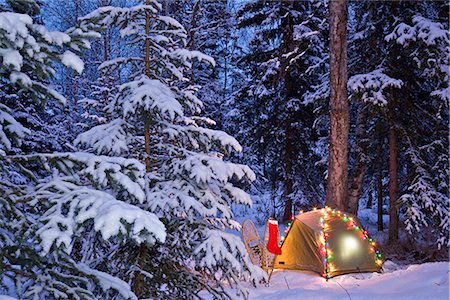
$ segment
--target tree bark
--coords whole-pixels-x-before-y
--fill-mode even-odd
[[[370,209],[372,208],[373,200],[373,195],[370,191],[368,194],[368,200],[366,204],[366,209]]]
[[[382,133],[382,129],[380,121],[379,122],[376,129],[378,137],[377,153],[376,164],[377,162],[376,171],[376,179],[377,201],[377,215],[378,231],[384,231],[383,220],[383,194],[382,175],[382,152],[383,148],[382,147],[384,139]]]
[[[383,217],[383,196],[382,191],[383,193],[382,181],[381,172],[378,172],[377,177],[376,185],[377,193],[377,206],[378,204],[377,211],[377,217],[378,231],[382,231],[384,230]]]
[[[197,25],[197,15],[200,9],[200,0],[197,0],[195,4],[194,5],[191,20],[191,27],[189,31],[189,39],[188,46],[190,50],[194,50],[196,46],[195,33]],[[194,84],[195,82],[195,60],[192,60],[191,65],[192,63],[191,72],[191,83]]]
[[[229,31],[228,33],[229,28],[227,27],[225,35],[225,40],[224,59],[224,74],[223,95],[224,99],[226,99],[227,84],[229,83],[227,82],[228,76],[228,51],[229,35]]]
[[[79,74],[73,70],[70,73],[70,79],[69,77],[70,82],[73,82],[72,88],[73,104],[74,112],[76,116],[76,117],[78,121],[81,114],[78,104],[79,78]],[[74,19],[74,26],[77,22],[78,18],[80,14],[80,0],[74,0],[74,14],[75,12]]]
[[[398,167],[397,163],[398,151],[398,147],[397,134],[393,120],[393,113],[391,110],[390,115],[389,142],[389,202],[390,206],[389,211],[389,215],[390,219],[389,224],[389,243],[393,244],[398,241],[398,223],[399,221],[397,200],[398,198]]]
[[[103,40],[103,62],[105,62],[109,60],[109,56],[110,38],[111,37],[110,33],[110,29],[108,26],[104,32],[103,36],[102,34]],[[110,92],[106,90],[103,93],[103,104],[104,106],[108,105]],[[112,84],[107,78],[107,71],[103,69],[102,74],[103,78],[108,81],[107,83],[109,88]],[[110,0],[101,0],[101,5],[103,6],[107,6],[110,4]],[[106,111],[104,112],[106,120],[109,120],[110,114],[110,113]],[[106,84],[106,82],[103,83]]]
[[[287,109],[285,110],[286,116],[284,123],[285,138],[284,153],[285,174],[284,175],[284,194],[285,202],[283,220],[290,220],[292,216],[292,208],[293,202],[292,198],[293,188],[293,162],[295,158],[294,151],[294,140],[295,138],[292,126],[293,119],[292,112]],[[282,67],[281,76],[284,83],[285,97],[284,99],[286,104],[295,96],[294,78],[291,75],[287,68],[289,63],[285,58],[281,57]],[[287,22],[285,26],[283,50],[279,54],[289,52],[293,44],[293,23],[289,16],[287,19],[286,17]],[[286,5],[290,8],[291,3]],[[280,5],[280,10],[283,8]]]
[[[148,173],[151,171],[150,150],[150,141],[151,137],[150,132],[150,122],[148,114],[144,114],[144,136],[145,150],[146,154],[145,159],[146,172]],[[145,43],[145,74],[149,79],[151,74],[150,63],[150,41],[149,37],[150,29],[150,15],[148,11],[146,11],[145,26],[145,32],[146,36]],[[139,297],[143,297],[145,293],[145,280],[144,276],[142,272],[138,271],[135,278],[133,289],[135,293]],[[146,264],[146,257],[148,253],[148,248],[145,242],[140,244],[138,256],[137,260],[139,269],[144,269]],[[150,0],[146,0],[147,5],[150,5]]]
[[[285,189],[284,193],[285,203],[284,209],[283,220],[290,220],[292,216],[292,207],[293,203],[291,194],[293,193],[293,180],[292,182],[293,162],[292,164],[293,156],[292,133],[291,118],[288,116],[285,122],[286,122],[285,128],[286,132],[285,149]]]
[[[331,91],[330,100],[330,141],[329,146],[328,169],[326,201],[327,205],[344,211],[347,207],[348,181],[348,150],[349,118],[347,88],[347,83],[348,79],[347,74],[347,4],[345,0],[329,1],[330,17],[330,87]]]
[[[349,196],[349,206],[348,211],[356,216],[358,211],[359,206],[359,202],[362,190],[363,182],[365,174],[367,167],[367,160],[366,156],[367,150],[366,127],[367,115],[367,111],[363,103],[358,112],[356,134],[357,145],[356,152],[357,150],[356,161],[357,165],[352,177],[352,182],[350,187]]]

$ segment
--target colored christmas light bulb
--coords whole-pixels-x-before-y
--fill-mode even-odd
[[[335,270],[335,266],[331,263],[328,264],[329,270],[331,272],[333,272]]]

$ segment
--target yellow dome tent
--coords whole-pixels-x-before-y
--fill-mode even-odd
[[[297,215],[290,224],[281,246],[282,254],[275,257],[273,267],[275,269],[308,270],[316,272],[327,278],[342,274],[360,272],[379,272],[383,262],[381,253],[375,249],[375,243],[361,226],[357,218],[351,215],[327,207]]]

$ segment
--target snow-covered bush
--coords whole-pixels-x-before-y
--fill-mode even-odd
[[[450,229],[449,208],[450,199],[448,185],[449,172],[448,143],[448,102],[450,98],[449,85],[450,34],[447,25],[420,15],[414,15],[411,19],[410,25],[405,22],[399,23],[385,39],[400,48],[406,53],[416,68],[415,73],[417,81],[421,81],[420,87],[423,91],[418,98],[410,101],[414,101],[414,120],[420,128],[414,128],[412,133],[408,132],[408,128],[404,129],[405,154],[409,172],[404,193],[400,198],[400,203],[405,209],[405,217],[406,230],[411,234],[424,233],[424,227],[435,228],[434,235],[438,249],[450,246],[449,233]],[[418,133],[423,135],[418,138]],[[414,85],[415,90],[419,89]],[[426,132],[430,134],[422,134]]]
[[[397,79],[392,78],[387,75],[383,73],[383,70],[379,69],[365,74],[358,74],[351,77],[348,82],[348,88],[350,92],[354,97],[357,95],[360,97],[360,101],[370,103],[374,105],[387,106],[388,100],[384,94],[389,93],[389,89],[400,88],[402,84],[402,81]]]
[[[248,167],[224,160],[224,155],[243,149],[235,139],[224,132],[207,128],[215,122],[199,115],[203,104],[196,96],[199,87],[191,84],[187,76],[194,61],[214,66],[214,60],[198,51],[185,49],[187,32],[180,23],[171,17],[160,15],[161,5],[155,1],[147,1],[143,4],[131,7],[104,7],[96,10],[81,19],[81,25],[88,28],[118,28],[122,37],[127,40],[130,48],[138,49],[131,56],[113,58],[100,66],[101,70],[110,74],[126,68],[130,70],[130,76],[114,88],[118,92],[106,106],[108,118],[105,124],[99,125],[80,135],[74,142],[77,147],[113,158],[124,157],[141,159],[145,163],[137,176],[142,179],[142,195],[128,190],[128,196],[136,198],[133,204],[144,210],[156,213],[167,227],[167,241],[152,248],[145,246],[133,246],[121,256],[113,253],[114,258],[126,261],[117,271],[124,280],[132,282],[134,290],[139,297],[151,297],[168,298],[173,297],[188,298],[195,297],[201,289],[206,289],[218,298],[228,297],[223,288],[224,280],[238,290],[241,296],[245,296],[239,282],[244,278],[256,283],[264,276],[263,271],[252,264],[240,240],[223,229],[239,229],[239,225],[233,220],[232,203],[250,205],[251,201],[248,195],[232,183],[238,180],[254,180],[255,175]]]
[[[156,217],[145,211],[140,212],[146,217],[139,221],[125,212],[134,211],[107,192],[97,190],[82,178],[97,175],[91,184],[101,184],[102,174],[88,169],[98,161],[85,156],[26,154],[24,150],[19,148],[31,132],[27,127],[30,120],[38,120],[35,108],[50,104],[54,107],[56,102],[63,104],[67,101],[49,82],[55,75],[55,64],[61,64],[81,72],[84,66],[77,54],[90,47],[89,39],[97,37],[98,33],[82,28],[72,28],[64,32],[52,32],[35,20],[39,11],[39,5],[33,1],[9,1],[1,5],[0,22],[0,205],[0,291],[22,299],[62,298],[83,299],[96,298],[100,295],[111,297],[119,295],[123,298],[137,299],[126,282],[81,263],[71,256],[81,235],[90,224],[107,239],[113,236],[127,235],[136,240],[153,242],[157,239],[164,240],[164,226]],[[123,181],[134,170],[121,172],[121,162],[112,162],[103,169],[108,180],[119,179]],[[123,226],[118,228],[117,218],[125,220]],[[131,231],[127,224],[133,226]]]

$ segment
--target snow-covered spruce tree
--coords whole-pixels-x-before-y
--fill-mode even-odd
[[[201,98],[204,105],[202,111],[216,121],[216,129],[227,130],[226,124],[223,120],[227,109],[227,97],[231,87],[230,75],[232,70],[232,64],[231,57],[233,54],[233,45],[237,39],[234,16],[231,14],[234,6],[234,1],[215,1],[193,0],[167,0],[162,2],[162,13],[166,15],[177,15],[177,18],[187,31],[186,48],[190,50],[197,50],[214,58],[216,65],[213,69],[204,64],[193,62],[190,70],[187,76],[191,81],[192,84],[196,84],[202,87],[198,92],[198,97]]]
[[[405,160],[408,166],[407,188],[399,200],[405,209],[405,218],[406,230],[410,233],[424,232],[425,227],[433,226],[438,248],[450,246],[449,233],[450,229],[449,208],[450,199],[448,185],[449,171],[448,146],[448,130],[450,90],[449,85],[450,35],[448,29],[448,19],[439,18],[441,14],[440,10],[446,10],[439,3],[425,2],[420,4],[420,9],[424,14],[414,14],[403,22],[396,25],[390,34],[386,36],[386,40],[392,43],[392,49],[404,53],[410,63],[412,71],[411,78],[403,79],[400,73],[396,75],[404,81],[408,80],[414,104],[405,99],[401,106],[407,108],[406,113],[397,117],[405,149]],[[416,82],[423,82],[418,86]]]
[[[231,1],[202,1],[196,0],[188,30],[188,45],[189,49],[196,49],[214,58],[216,62],[216,66],[212,71],[203,65],[195,65],[191,73],[191,81],[202,86],[202,88],[199,92],[199,96],[205,104],[204,111],[209,115],[217,122],[218,127],[225,130],[224,115],[227,111],[226,107],[230,89],[230,75],[232,71],[232,63],[231,58],[233,54],[233,45],[236,41],[235,20],[232,14],[232,5]]]
[[[402,82],[387,75],[389,68],[385,57],[379,53],[388,53],[388,44],[383,38],[389,29],[387,25],[392,21],[389,6],[369,1],[352,2],[349,7],[355,14],[355,18],[351,19],[349,34],[349,70],[350,76],[348,86],[351,101],[350,106],[352,118],[350,141],[350,158],[349,203],[348,212],[358,213],[360,199],[372,197],[374,183],[380,184],[382,179],[380,174],[383,162],[378,156],[369,154],[381,152],[383,146],[379,142],[379,135],[385,136],[379,132],[386,130],[385,119],[388,103],[393,90],[401,87]],[[380,207],[382,206],[382,195],[378,190],[377,194]],[[372,204],[367,200],[366,207]]]
[[[250,205],[251,201],[246,193],[232,184],[232,180],[254,179],[254,174],[248,167],[223,160],[223,155],[235,151],[240,151],[241,147],[235,139],[223,132],[206,128],[214,121],[197,116],[203,104],[195,95],[199,87],[190,84],[188,76],[193,61],[214,65],[214,59],[195,50],[185,49],[187,33],[181,24],[171,17],[160,15],[161,5],[155,1],[147,1],[140,5],[129,7],[102,7],[81,19],[82,26],[117,27],[130,46],[138,49],[133,56],[114,58],[102,64],[100,68],[112,73],[122,68],[129,68],[130,76],[119,86],[117,95],[107,108],[112,121],[91,129],[78,137],[74,143],[79,146],[115,159],[119,157],[136,157],[145,161],[145,168],[140,170],[140,178],[144,178],[142,194],[135,204],[144,210],[157,213],[167,227],[167,241],[155,248],[150,248],[146,245],[137,246],[130,244],[110,256],[117,261],[117,272],[124,280],[133,282],[134,290],[139,297],[175,298],[195,298],[202,289],[206,289],[217,298],[234,297],[223,289],[224,280],[242,296],[246,295],[240,286],[240,280],[246,278],[255,282],[263,277],[262,270],[252,265],[240,239],[232,234],[224,232],[225,228],[237,229],[239,225],[234,221],[230,205],[234,203]]]
[[[26,152],[37,151],[61,151],[65,148],[65,144],[70,138],[70,132],[61,128],[62,123],[67,124],[71,121],[66,118],[61,118],[64,112],[62,107],[55,106],[51,109],[43,109],[45,101],[35,101],[29,97],[23,97],[18,101],[18,95],[14,93],[6,82],[1,82],[1,90],[11,96],[4,98],[2,103],[13,109],[12,115],[30,130],[28,138],[22,142],[21,147],[22,151]],[[37,24],[42,23],[39,5],[35,4],[34,1],[6,1],[1,7],[2,11],[16,12],[26,14]],[[54,71],[60,67],[56,65],[52,67]],[[43,74],[45,81],[47,76]],[[65,65],[60,68],[66,68]]]
[[[323,66],[326,36],[326,3],[322,1],[268,1],[260,0],[245,4],[238,12],[238,27],[249,28],[253,35],[249,45],[249,52],[240,60],[248,80],[241,87],[237,95],[240,114],[235,116],[245,121],[240,127],[245,129],[242,139],[259,157],[258,165],[262,166],[262,174],[272,182],[272,189],[276,190],[279,184],[283,185],[283,215],[285,219],[291,218],[293,199],[305,206],[319,203],[323,191],[323,179],[314,164],[318,159],[314,152],[316,132],[313,127],[314,118],[313,105],[304,101],[304,97],[318,82],[319,69]]]
[[[65,120],[61,120],[59,125],[65,129],[71,136],[72,141],[82,130],[105,122],[105,117],[102,112],[102,108],[110,97],[107,86],[113,85],[108,82],[113,82],[113,78],[98,71],[98,66],[110,56],[110,52],[115,51],[119,51],[121,44],[118,34],[107,31],[101,38],[92,41],[92,47],[83,51],[83,60],[85,63],[85,68],[81,74],[74,74],[73,70],[67,69],[63,67],[55,66],[55,69],[58,75],[51,82],[58,86],[67,99]],[[112,1],[108,0],[91,1],[89,0],[66,0],[62,6],[60,0],[50,0],[45,2],[43,8],[41,17],[44,22],[59,31],[63,31],[76,25],[77,18],[86,14],[101,6],[111,5]],[[115,0],[115,3],[120,2],[120,0]]]
[[[0,12],[0,78],[2,86],[0,112],[0,292],[23,299],[50,299],[61,298],[84,299],[110,298],[119,295],[123,298],[137,299],[127,283],[115,277],[92,268],[88,264],[76,259],[72,252],[77,251],[77,243],[85,233],[100,232],[103,241],[117,242],[128,237],[139,243],[161,241],[165,239],[164,226],[155,215],[118,200],[120,184],[125,183],[129,189],[140,183],[138,176],[141,165],[136,160],[119,159],[111,160],[84,153],[30,154],[19,148],[30,132],[21,122],[24,118],[16,118],[17,111],[26,108],[25,104],[34,103],[43,107],[65,102],[65,98],[50,85],[49,81],[55,74],[54,65],[60,63],[81,72],[84,66],[77,54],[90,47],[89,39],[99,35],[82,27],[69,29],[65,32],[49,32],[46,27],[35,23],[28,13],[36,16],[39,12],[39,6],[35,1],[9,1]],[[107,192],[95,189],[107,185],[113,187]]]
[[[438,247],[447,243],[442,237],[448,235],[448,220],[446,210],[448,201],[447,184],[441,179],[448,178],[448,153],[444,150],[448,144],[448,100],[444,100],[448,94],[448,33],[445,28],[448,18],[443,5],[432,1],[414,2],[384,2],[360,1],[351,5],[356,17],[351,25],[350,36],[350,71],[352,76],[349,81],[349,90],[352,100],[352,112],[356,119],[354,147],[355,151],[353,174],[353,180],[350,190],[352,204],[349,210],[356,210],[360,195],[369,197],[375,186],[378,197],[379,215],[379,230],[382,230],[381,208],[383,200],[383,181],[389,182],[389,194],[392,220],[390,223],[392,239],[394,242],[398,225],[394,225],[398,207],[401,218],[404,218],[409,232],[421,231],[423,235],[415,235],[416,239],[421,236],[430,244],[432,237],[438,237]],[[382,163],[388,161],[388,151],[392,151],[390,156],[397,156],[389,164],[389,181],[384,170],[388,165]],[[439,224],[439,230],[430,229],[430,224]],[[389,143],[385,142],[387,136],[391,137]],[[374,174],[376,184],[371,183]],[[364,181],[365,171],[368,175]],[[375,158],[371,153],[377,153]],[[438,174],[432,177],[428,174]],[[368,163],[373,159],[374,163]]]

